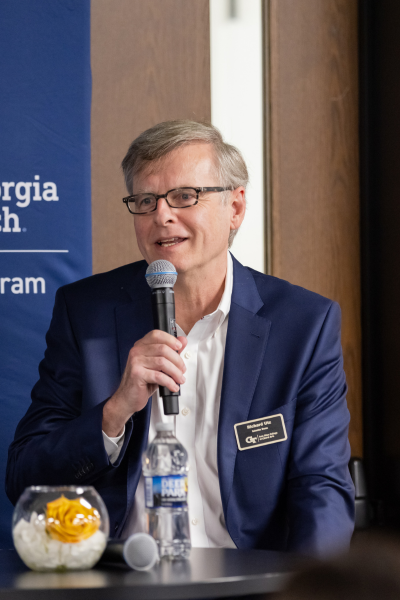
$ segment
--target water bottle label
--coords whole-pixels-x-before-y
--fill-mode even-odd
[[[179,507],[186,506],[187,502],[188,483],[186,475],[170,475],[168,476],[163,476],[145,477],[145,500],[146,508],[169,507]]]

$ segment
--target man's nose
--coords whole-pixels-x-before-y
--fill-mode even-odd
[[[153,213],[155,221],[160,224],[164,224],[166,222],[173,220],[174,216],[174,212],[168,204],[165,197],[158,199],[157,205],[157,209]]]

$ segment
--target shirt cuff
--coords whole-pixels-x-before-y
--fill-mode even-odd
[[[102,431],[104,446],[109,459],[112,464],[117,460],[121,450],[124,442],[125,432],[125,426],[121,435],[116,437],[110,437],[103,431]]]

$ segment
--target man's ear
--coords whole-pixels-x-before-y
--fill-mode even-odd
[[[239,187],[232,191],[231,199],[230,203],[231,209],[231,221],[230,226],[231,230],[237,230],[242,223],[245,215],[246,206],[245,189],[243,186],[239,186]]]

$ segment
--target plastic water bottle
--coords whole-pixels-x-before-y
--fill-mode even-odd
[[[147,531],[155,540],[158,546],[160,558],[180,559],[189,557],[191,547],[187,500],[188,486],[187,480],[188,468],[188,454],[184,447],[176,438],[173,432],[173,423],[158,423],[156,427],[157,435],[149,445],[143,457],[143,472],[145,479],[145,503],[146,509]]]

